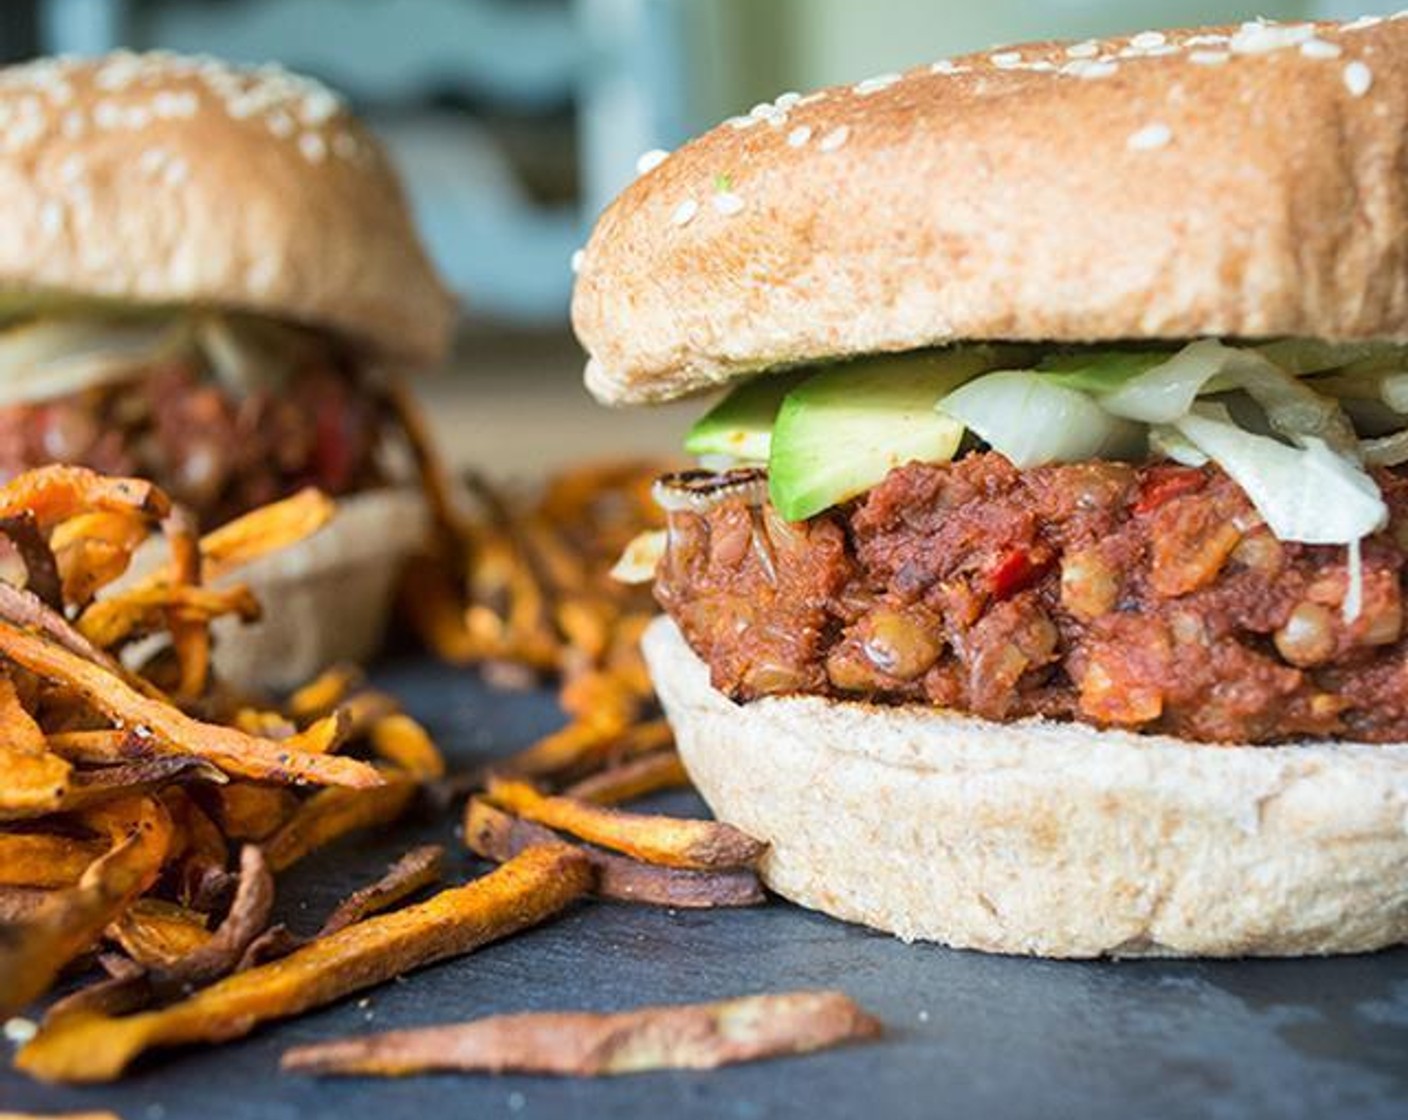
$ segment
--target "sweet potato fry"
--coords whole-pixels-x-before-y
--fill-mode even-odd
[[[433,1071],[549,1074],[563,1076],[603,1076],[669,1069],[711,1069],[729,1064],[803,1053],[879,1037],[884,1027],[840,991],[797,991],[741,997],[714,1003],[647,1007],[618,1013],[546,1012],[498,1016],[456,1025],[395,1032],[299,1047],[285,1053],[281,1067],[287,1071],[315,1074],[398,1076]]]
[[[106,476],[80,466],[54,465],[32,470],[18,476],[0,488],[0,517],[11,517],[28,513],[35,517],[42,530],[80,513],[91,511],[133,511],[149,517],[155,522],[169,513],[170,502],[153,483],[133,478]]]
[[[758,876],[752,870],[700,871],[656,866],[594,848],[583,849],[598,872],[595,893],[601,898],[681,909],[699,909],[752,906],[766,901]],[[464,834],[466,845],[481,857],[499,862],[506,861],[529,847],[558,840],[555,833],[541,825],[518,819],[477,798],[471,799],[466,812]]]
[[[10,542],[21,559],[25,572],[25,588],[51,609],[63,609],[62,584],[55,558],[49,543],[39,530],[34,516],[26,511],[21,514],[0,518],[0,531]]]
[[[167,625],[178,666],[177,697],[187,702],[204,695],[209,678],[211,651],[210,617],[175,608],[167,612]],[[195,587],[202,583],[202,558],[199,545],[198,527],[194,516],[184,507],[176,506],[162,527],[171,551],[171,569],[175,583]],[[258,602],[254,601],[254,610],[260,609]]]
[[[228,523],[202,537],[200,544],[203,578],[208,583],[212,583],[260,557],[286,548],[310,536],[326,525],[335,512],[335,505],[331,498],[314,488],[308,488],[286,499],[263,506]],[[174,581],[174,573],[169,565],[156,570],[134,585],[133,589],[148,589]]]
[[[43,905],[50,892],[46,890],[35,888],[0,885],[0,926],[26,922]]]
[[[352,690],[360,684],[363,678],[362,670],[357,666],[344,663],[330,667],[312,681],[295,691],[288,699],[287,708],[290,715],[299,720],[315,719],[329,714],[347,699]]]
[[[59,808],[70,785],[71,765],[50,749],[43,731],[21,703],[12,679],[0,672],[0,819],[13,819],[41,815]]]
[[[127,726],[143,726],[153,732],[163,752],[195,755],[210,760],[229,774],[273,781],[338,785],[365,788],[378,785],[383,781],[372,767],[352,759],[304,753],[267,740],[258,739],[229,727],[197,721],[170,705],[140,694],[115,674],[76,655],[45,638],[0,621],[0,654],[42,677],[63,684],[81,696],[86,703],[114,721]]]
[[[438,845],[423,845],[405,854],[377,881],[356,891],[341,902],[324,923],[316,936],[324,937],[337,932],[372,914],[382,912],[420,890],[440,880],[443,874],[444,848]]]
[[[137,900],[108,927],[107,933],[135,963],[147,969],[173,965],[208,942],[212,936],[206,916],[183,906],[156,898],[142,898]]]
[[[0,581],[0,618],[22,628],[40,632],[74,654],[121,674],[125,672],[111,655],[99,649],[75,629],[63,614],[50,608],[31,592]]]
[[[626,763],[599,772],[573,785],[563,792],[567,796],[601,805],[615,805],[667,789],[689,788],[690,779],[677,752],[670,750],[646,755]]]
[[[70,886],[78,881],[88,867],[103,854],[105,847],[99,840],[47,833],[0,832],[0,886],[51,888]]]
[[[50,539],[61,580],[63,601],[68,604],[86,605],[97,592],[125,573],[137,548],[152,534],[150,520],[133,511],[92,511],[69,518],[56,527]]]
[[[164,941],[118,939],[125,949],[137,950],[110,979],[83,989],[53,1005],[46,1017],[46,1024],[76,1013],[129,1014],[152,1004],[179,998],[234,971],[253,942],[267,926],[274,895],[274,881],[258,847],[246,846],[242,851],[239,883],[229,912],[213,935],[202,924],[188,926],[187,937]],[[151,900],[139,900],[139,906]]]
[[[155,881],[167,853],[171,835],[170,819],[156,798],[135,798],[93,812],[94,822],[106,828],[113,838],[113,848],[85,871],[77,886],[56,892],[26,923],[0,931],[0,1015],[12,1014],[46,989],[63,966],[96,941],[106,926]]]
[[[242,1036],[266,1021],[297,1014],[446,957],[463,954],[551,917],[590,889],[591,866],[575,848],[556,845],[531,850],[479,880],[442,892],[420,904],[369,919],[312,942],[280,960],[236,974],[166,1009],[117,1018],[95,1015],[73,1015],[46,1026],[15,1056],[16,1067],[44,1081],[95,1082],[117,1078],[140,1053],[159,1046],[221,1041]]]
[[[238,584],[222,588],[200,587],[182,584],[164,584],[153,587],[128,590],[96,601],[80,616],[77,625],[80,633],[93,644],[104,649],[112,649],[135,637],[143,636],[165,625],[172,614],[204,625],[215,619],[232,615],[246,622],[257,620],[261,612],[260,603],[247,586]]]
[[[408,716],[399,713],[382,718],[372,725],[370,736],[372,748],[377,755],[419,781],[431,781],[443,777],[446,769],[444,761],[429,735],[420,724]]]
[[[391,822],[402,816],[414,799],[417,787],[415,782],[402,775],[390,773],[382,786],[371,789],[332,788],[321,790],[303,802],[296,812],[266,843],[266,853],[273,870],[282,872],[315,850],[353,831]]]
[[[222,785],[228,781],[223,772],[202,759],[179,756],[149,758],[118,765],[74,772],[69,787],[58,808],[64,812],[78,811],[115,798],[150,792],[178,783],[199,782],[212,785]]]
[[[211,936],[178,959],[159,964],[151,968],[150,984],[153,995],[159,1001],[176,997],[228,974],[235,969],[249,946],[267,927],[274,900],[274,880],[262,851],[255,845],[246,845],[242,850],[238,886],[228,914]]]
[[[287,822],[299,808],[299,799],[285,787],[263,785],[246,782],[233,782],[216,791],[206,800],[206,804],[223,833],[232,840],[261,842],[268,838]]]
[[[158,757],[153,738],[140,727],[131,729],[106,729],[56,732],[48,735],[48,743],[51,750],[72,762],[89,763],[104,765],[146,760]]]
[[[754,866],[763,853],[765,845],[727,824],[714,821],[629,813],[559,796],[543,795],[527,782],[490,778],[487,794],[490,801],[521,816],[641,860],[670,867],[704,870],[717,870]]]

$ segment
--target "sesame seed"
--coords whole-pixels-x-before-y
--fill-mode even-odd
[[[1312,38],[1300,44],[1300,52],[1305,58],[1325,60],[1337,58],[1343,53],[1339,45],[1325,40]]]
[[[780,95],[776,98],[774,103],[777,108],[785,111],[794,107],[802,101],[802,95],[794,91],[788,91]]]
[[[1167,39],[1163,33],[1156,31],[1146,31],[1133,35],[1129,44],[1139,50],[1147,50],[1162,46],[1166,43]]]
[[[1343,71],[1343,81],[1350,94],[1355,97],[1363,97],[1371,87],[1373,79],[1372,71],[1365,63],[1359,60],[1354,60],[1346,64]]]
[[[320,134],[312,132],[304,132],[299,138],[298,145],[301,153],[305,159],[312,163],[318,163],[325,159],[327,152],[326,142]]]
[[[269,114],[267,118],[267,125],[271,133],[278,137],[287,138],[293,135],[297,130],[297,125],[292,116],[281,110],[277,110]]]
[[[577,249],[572,254],[570,260],[570,267],[573,274],[579,273],[584,260],[585,254],[583,249]]]
[[[1083,79],[1101,79],[1115,74],[1118,69],[1118,64],[1111,60],[1079,60],[1067,64],[1062,70]]]
[[[1189,53],[1188,58],[1191,63],[1208,66],[1224,64],[1230,60],[1231,54],[1225,51],[1203,50],[1194,50]]]
[[[649,149],[640,155],[635,163],[637,175],[644,175],[655,169],[668,158],[669,153],[662,149]]]
[[[788,135],[787,140],[788,145],[794,148],[799,148],[805,145],[810,139],[813,133],[812,127],[805,125],[794,128]]]
[[[1153,123],[1138,130],[1128,137],[1126,143],[1127,148],[1133,151],[1150,151],[1164,147],[1172,140],[1172,130],[1164,123]]]
[[[1343,31],[1355,31],[1364,30],[1375,26],[1384,21],[1382,16],[1365,15],[1358,18],[1350,22],[1342,24],[1340,29]]]
[[[59,174],[62,182],[70,185],[78,181],[83,175],[85,171],[85,160],[75,152],[66,157],[59,167]]]
[[[850,132],[848,126],[842,125],[828,133],[819,141],[819,148],[824,152],[834,152],[841,148],[848,140]]]
[[[858,95],[865,96],[883,91],[901,80],[901,75],[897,73],[886,73],[862,81],[853,87],[853,91]]]
[[[337,113],[341,105],[340,99],[328,89],[319,87],[308,91],[302,99],[300,117],[303,123],[311,126],[324,123]]]
[[[730,191],[715,192],[712,198],[712,205],[719,214],[726,216],[734,216],[743,210],[745,205],[743,198],[739,195]]]
[[[991,54],[988,59],[993,65],[1001,69],[1011,68],[1022,62],[1022,55],[1020,51],[1006,51]]]
[[[681,202],[671,214],[671,223],[677,227],[686,225],[697,215],[699,208],[698,202],[691,197]]]
[[[1101,51],[1098,43],[1092,40],[1087,40],[1082,42],[1071,44],[1065,48],[1065,52],[1068,57],[1076,59],[1088,59],[1097,57]]]
[[[158,148],[144,150],[137,159],[137,167],[144,173],[153,174],[164,165],[168,158],[166,150]]]
[[[1208,46],[1226,44],[1229,40],[1229,36],[1221,33],[1204,33],[1190,36],[1183,40],[1183,46]]]
[[[1267,53],[1298,45],[1314,35],[1314,25],[1307,24],[1284,26],[1272,24],[1248,23],[1231,39],[1230,47],[1233,52],[1239,54],[1254,54]]]
[[[725,123],[736,130],[741,130],[749,128],[761,123],[761,118],[749,116],[737,116],[728,119]]]
[[[930,68],[931,73],[939,75],[951,75],[966,72],[968,68],[960,66],[955,63],[950,59],[943,59],[933,63]]]
[[[93,121],[101,129],[109,129],[118,127],[122,120],[122,112],[118,106],[108,101],[100,101],[93,110]]]
[[[189,179],[189,166],[185,160],[180,158],[176,158],[171,160],[164,170],[162,177],[165,184],[173,187],[180,186]]]

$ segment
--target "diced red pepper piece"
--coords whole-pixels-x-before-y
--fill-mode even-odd
[[[1051,569],[1054,559],[1043,551],[1036,555],[1024,548],[1013,548],[1004,554],[988,575],[989,592],[992,598],[1001,601],[1032,585]]]
[[[1178,466],[1161,466],[1151,469],[1141,487],[1139,495],[1133,506],[1134,512],[1141,514],[1150,513],[1175,498],[1201,489],[1206,484],[1206,476],[1200,469]]]

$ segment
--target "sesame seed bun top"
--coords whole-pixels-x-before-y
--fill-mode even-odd
[[[647,170],[605,211],[583,255],[573,303],[574,327],[588,352],[587,385],[605,403],[649,402],[700,392],[759,370],[826,359],[978,339],[1080,342],[1213,336],[1408,339],[1408,14],[1344,23],[1269,23],[1161,32],[1095,41],[1004,47],[805,96],[790,93],[722,125]]]
[[[275,67],[241,69],[207,58],[119,53],[91,60],[48,59],[0,70],[0,192],[8,209],[0,233],[0,290],[158,305],[197,304],[249,311],[321,326],[352,341],[376,360],[405,365],[431,364],[444,354],[452,323],[453,305],[418,241],[399,183],[379,145],[328,88]]]

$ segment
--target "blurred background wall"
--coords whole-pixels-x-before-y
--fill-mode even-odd
[[[1200,22],[1350,16],[1393,11],[1408,0],[534,0],[5,0],[0,6],[0,53],[13,60],[44,52],[94,53],[122,46],[205,52],[252,64],[273,61],[313,74],[344,91],[384,138],[402,170],[433,254],[466,305],[468,329],[459,366],[476,371],[473,394],[442,385],[435,417],[454,449],[468,458],[488,445],[511,465],[533,466],[593,450],[671,447],[683,420],[674,416],[596,415],[577,387],[580,360],[565,323],[572,278],[568,263],[604,203],[633,177],[640,152],[674,147],[719,120],[784,91],[843,82],[1005,42],[1047,37],[1081,37]],[[547,438],[534,447],[506,436],[528,412],[538,417]]]

